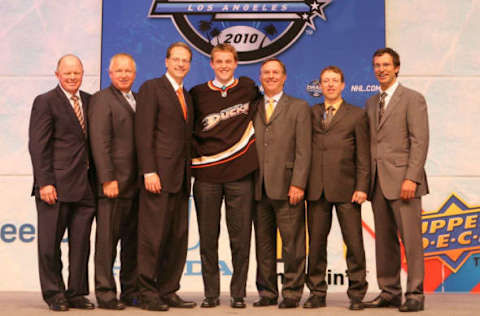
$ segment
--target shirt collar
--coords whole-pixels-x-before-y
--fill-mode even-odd
[[[337,111],[343,102],[343,98],[340,99],[340,100],[332,104],[327,104],[329,103],[325,102],[325,109],[326,109],[330,106],[332,106],[334,109],[334,111]]]
[[[71,101],[71,98],[73,95],[65,90],[61,85],[60,83],[59,86],[66,96],[69,101]],[[80,94],[79,95],[79,90],[77,90],[77,92],[75,94],[80,101],[81,101]]]
[[[266,103],[271,99],[272,99],[276,102],[273,103],[278,103],[283,94],[283,89],[282,91],[272,97],[270,97],[270,98],[265,95],[264,96],[265,103]]]
[[[166,75],[167,78],[171,84],[174,90],[175,91],[176,91],[180,88],[183,88],[183,81],[182,84],[178,84],[175,80],[168,72],[168,70],[165,75]]]
[[[233,76],[232,78],[228,83],[224,85],[225,84],[219,83],[221,82],[216,79],[218,78],[215,78],[212,82],[212,84],[216,87],[221,89],[225,87],[228,87],[234,83],[235,79]]]
[[[397,88],[399,84],[399,82],[397,78],[394,83],[394,84],[384,91],[380,89],[381,92],[386,92],[388,96],[392,96],[395,91]]]

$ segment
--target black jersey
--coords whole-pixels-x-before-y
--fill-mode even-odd
[[[193,87],[190,92],[193,99],[195,116],[194,135],[194,157],[192,161],[192,173],[195,178],[201,181],[217,183],[223,183],[237,180],[256,170],[258,166],[253,123],[254,111],[254,101],[258,95],[258,90],[254,82],[249,77],[241,77],[233,82],[230,86],[223,90],[214,86],[211,81]]]

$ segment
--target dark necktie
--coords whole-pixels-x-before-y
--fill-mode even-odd
[[[332,120],[334,115],[334,110],[336,109],[332,106],[329,106],[326,110],[323,122],[324,126],[324,128],[328,128],[328,127]]]
[[[380,95],[379,106],[378,123],[378,125],[381,121],[385,111],[385,99],[387,95],[387,93],[386,92],[382,92]]]

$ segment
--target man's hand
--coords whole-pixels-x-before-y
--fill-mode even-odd
[[[367,194],[365,192],[359,191],[355,191],[352,197],[352,198],[351,202],[361,204],[366,201],[367,197]]]
[[[289,198],[289,202],[291,205],[295,205],[301,201],[302,199],[303,201],[304,194],[304,190],[295,186],[291,185],[293,186],[290,186],[288,194]]]
[[[159,176],[155,173],[151,173],[153,174],[144,175],[144,179],[145,185],[146,190],[152,193],[160,193],[160,192],[162,188]]]
[[[109,198],[114,198],[118,197],[119,191],[118,185],[118,181],[116,180],[112,180],[114,181],[110,181],[103,183],[103,194]]]
[[[41,187],[39,191],[41,200],[42,200],[48,204],[51,205],[55,204],[57,200],[57,193],[56,189],[54,185],[46,185],[42,187]]]
[[[409,200],[414,198],[416,190],[417,184],[414,182],[408,179],[405,179],[402,184],[401,189],[400,197],[404,200]]]

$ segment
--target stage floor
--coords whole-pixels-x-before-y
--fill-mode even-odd
[[[207,316],[234,315],[262,316],[269,315],[282,316],[305,315],[326,315],[330,316],[353,315],[406,315],[393,308],[375,309],[366,309],[362,311],[348,311],[348,299],[345,293],[330,293],[327,298],[327,307],[318,309],[305,309],[301,307],[294,309],[280,310],[276,306],[261,308],[255,308],[251,305],[257,298],[256,293],[250,293],[246,299],[247,309],[230,309],[228,295],[221,295],[221,305],[215,308],[171,309],[164,314],[173,315],[203,315]],[[420,315],[443,316],[469,316],[480,315],[480,295],[472,294],[430,294],[426,296],[425,310]],[[32,316],[53,315],[48,306],[42,301],[40,292],[0,292],[0,315],[17,316]],[[145,315],[160,312],[152,312],[130,307],[123,311],[113,311],[98,309],[87,311],[72,309],[64,314],[77,315]],[[201,293],[180,293],[183,298],[196,301],[199,305],[203,297]],[[368,294],[367,299],[374,298],[376,294]],[[308,294],[304,294],[303,302]],[[94,301],[92,294],[89,298]]]

